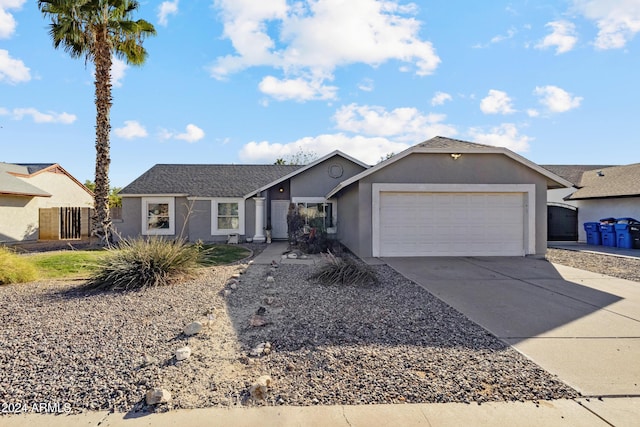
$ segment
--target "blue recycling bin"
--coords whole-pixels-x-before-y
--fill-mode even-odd
[[[601,241],[603,246],[612,247],[617,247],[617,240],[615,226],[616,224],[606,222],[608,223],[600,223]]]
[[[614,227],[616,234],[617,247],[627,249],[632,249],[634,245],[634,237],[631,230],[632,226],[636,226],[640,225],[640,221],[633,218],[618,218]]]
[[[586,232],[587,240],[587,244],[594,245],[601,245],[601,241],[600,222],[584,222],[584,228]]]

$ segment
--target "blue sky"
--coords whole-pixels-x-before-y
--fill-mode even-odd
[[[322,155],[337,149],[373,165],[383,156],[439,135],[506,147],[540,164],[625,164],[639,162],[640,36],[640,0],[473,1],[277,0],[178,0],[170,1],[141,1],[136,18],[145,18],[156,26],[158,35],[144,41],[150,57],[143,67],[130,67],[118,61],[114,65],[113,107],[111,113],[111,185],[123,187],[156,163],[272,163],[276,158],[290,156],[302,150]],[[94,178],[95,115],[92,66],[54,48],[47,32],[48,21],[38,12],[36,1],[0,0],[0,161],[18,163],[58,163],[81,181]]]

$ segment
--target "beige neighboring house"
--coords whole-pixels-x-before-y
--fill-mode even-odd
[[[88,233],[89,212],[93,205],[93,193],[58,164],[15,164],[0,162],[0,243],[12,243],[41,240],[54,240],[72,238],[80,238],[80,223],[82,222],[82,237]]]

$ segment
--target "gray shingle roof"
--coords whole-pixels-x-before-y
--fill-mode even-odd
[[[640,196],[640,163],[628,165],[603,168],[589,171],[585,171],[579,184],[579,189],[566,199],[574,200],[596,198]]]
[[[31,175],[27,166],[0,162],[0,194],[4,194],[28,196],[41,196],[48,197],[52,195],[33,185],[26,182],[11,174]]]
[[[28,174],[33,174],[42,170],[50,167],[56,164],[54,163],[20,163],[17,165],[25,167],[27,170]]]
[[[194,197],[242,197],[263,186],[302,167],[298,165],[220,165],[188,164],[159,164],[154,166],[119,192],[123,195],[130,194],[184,194]]]
[[[486,145],[440,136],[435,137],[416,145],[419,147],[437,149],[465,150],[474,149],[474,150],[481,149],[494,150],[497,148],[494,146]]]
[[[571,182],[577,186],[581,182],[582,176],[585,171],[594,170],[599,170],[604,168],[608,168],[615,165],[540,165],[550,171],[566,179]]]

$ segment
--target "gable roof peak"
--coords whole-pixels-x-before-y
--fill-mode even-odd
[[[453,149],[451,150],[460,149],[489,149],[493,150],[505,148],[471,142],[458,139],[440,136],[437,136],[417,144],[416,147],[431,149]]]

